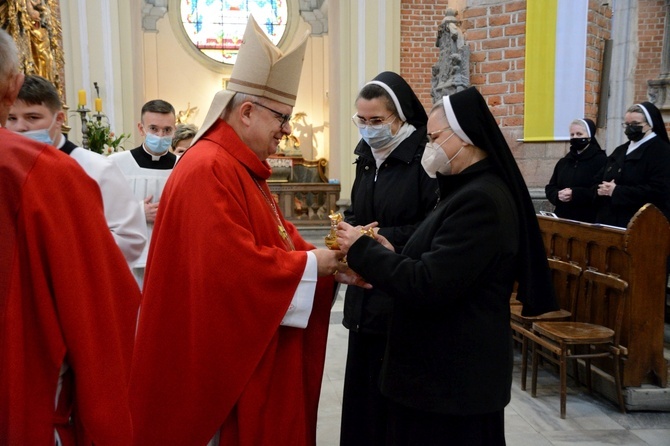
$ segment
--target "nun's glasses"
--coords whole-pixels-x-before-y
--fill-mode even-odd
[[[428,133],[427,134],[429,142],[433,143],[439,136],[443,132],[448,130],[452,130],[451,127],[444,127],[444,128]]]
[[[384,118],[378,117],[374,117],[367,120],[355,114],[352,117],[352,121],[360,130],[366,127],[370,127],[374,129],[381,129],[386,123],[385,121],[389,118],[395,114],[391,112],[391,114]],[[387,124],[391,124],[396,119],[395,118]]]
[[[621,125],[624,129],[628,127],[639,126],[643,126],[647,124],[647,122],[641,122],[643,123],[635,122],[622,122]]]

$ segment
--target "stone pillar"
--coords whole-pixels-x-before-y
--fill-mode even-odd
[[[625,135],[621,128],[626,109],[633,104],[634,97],[635,71],[639,43],[637,26],[638,20],[638,0],[632,0],[628,2],[616,1],[613,5],[612,39],[613,43],[611,60],[610,95],[608,102],[606,150],[608,154],[625,141]]]

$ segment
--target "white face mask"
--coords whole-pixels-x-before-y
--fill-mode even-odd
[[[439,173],[443,175],[450,175],[452,170],[451,166],[451,162],[458,156],[465,146],[462,146],[450,160],[441,146],[449,140],[456,133],[453,133],[440,144],[433,142],[427,143],[422,156],[421,163],[428,176],[432,178],[436,178],[436,173]]]

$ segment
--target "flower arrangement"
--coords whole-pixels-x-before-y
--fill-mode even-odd
[[[105,155],[124,150],[123,144],[130,136],[130,134],[122,134],[117,137],[108,124],[96,119],[90,119],[86,125],[86,134],[88,142],[88,146],[89,150]]]

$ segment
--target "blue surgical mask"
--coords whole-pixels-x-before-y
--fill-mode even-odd
[[[47,128],[27,131],[18,133],[24,136],[35,141],[51,145],[54,145],[54,141],[50,135],[50,130],[53,126],[57,119],[57,115],[54,115],[51,125]]]
[[[391,124],[385,124],[379,128],[374,128],[371,126],[366,126],[359,129],[361,136],[372,149],[376,149],[385,147],[392,141],[393,137],[391,130]]]
[[[51,137],[48,129],[41,129],[37,130],[32,130],[19,133],[20,134],[35,141],[51,145],[53,145],[53,141]]]
[[[168,151],[172,141],[172,136],[165,136],[161,137],[147,132],[144,143],[146,148],[147,149],[154,154],[161,155]]]

